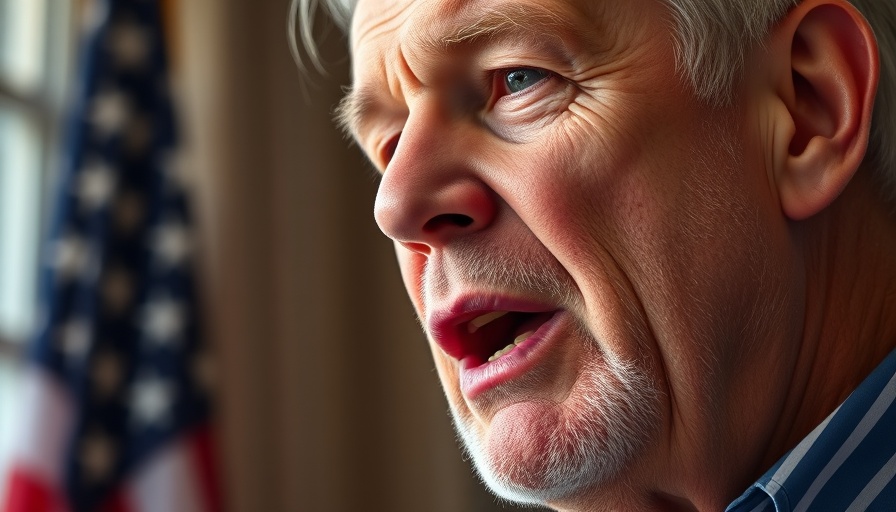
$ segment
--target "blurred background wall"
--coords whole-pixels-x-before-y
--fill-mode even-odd
[[[221,433],[227,497],[235,512],[284,511],[457,511],[502,509],[479,485],[457,447],[429,351],[400,281],[389,241],[379,233],[371,215],[376,182],[359,152],[334,129],[330,114],[349,78],[345,42],[335,29],[322,43],[329,76],[301,75],[288,52],[286,28],[288,0],[187,0],[176,3],[178,64],[182,93],[182,115],[197,175],[209,336],[217,351]]]

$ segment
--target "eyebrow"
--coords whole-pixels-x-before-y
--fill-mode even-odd
[[[334,109],[334,119],[337,125],[344,134],[349,137],[356,137],[359,129],[363,121],[368,115],[376,101],[371,94],[366,93],[351,86],[347,86],[343,88],[344,95]]]
[[[572,46],[576,47],[593,38],[599,27],[586,31],[581,24],[576,24],[570,19],[540,5],[523,5],[507,2],[496,6],[459,15],[456,27],[448,30],[446,35],[436,38],[432,33],[414,34],[414,38],[423,51],[449,52],[456,47],[477,44],[481,42],[512,38],[527,42],[531,45],[562,48],[564,54],[571,50],[560,34],[572,36]],[[379,107],[378,94],[370,87],[346,87],[344,96],[334,111],[334,117],[337,124],[346,135],[356,137],[363,125]],[[554,39],[556,44],[547,44],[546,37]]]

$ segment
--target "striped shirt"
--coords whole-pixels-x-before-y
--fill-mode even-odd
[[[780,460],[748,490],[727,508],[727,512],[878,511],[896,512],[896,390],[896,351],[893,351],[841,405],[793,449]]]

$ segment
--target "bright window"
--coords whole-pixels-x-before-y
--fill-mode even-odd
[[[72,22],[73,2],[53,0],[0,0],[0,426],[0,501],[4,493],[7,465],[15,434],[15,415],[19,405],[19,386],[25,341],[30,337],[38,322],[37,291],[40,244],[47,220],[49,183],[58,164],[58,149],[62,125],[64,101],[69,84],[72,50]]]

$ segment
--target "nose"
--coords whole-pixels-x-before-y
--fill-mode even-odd
[[[435,115],[422,113],[408,118],[395,152],[382,178],[375,202],[375,219],[381,230],[388,236],[413,251],[426,255],[460,238],[482,230],[492,223],[497,211],[495,194],[477,174],[476,141],[470,139],[470,127],[440,119]]]

